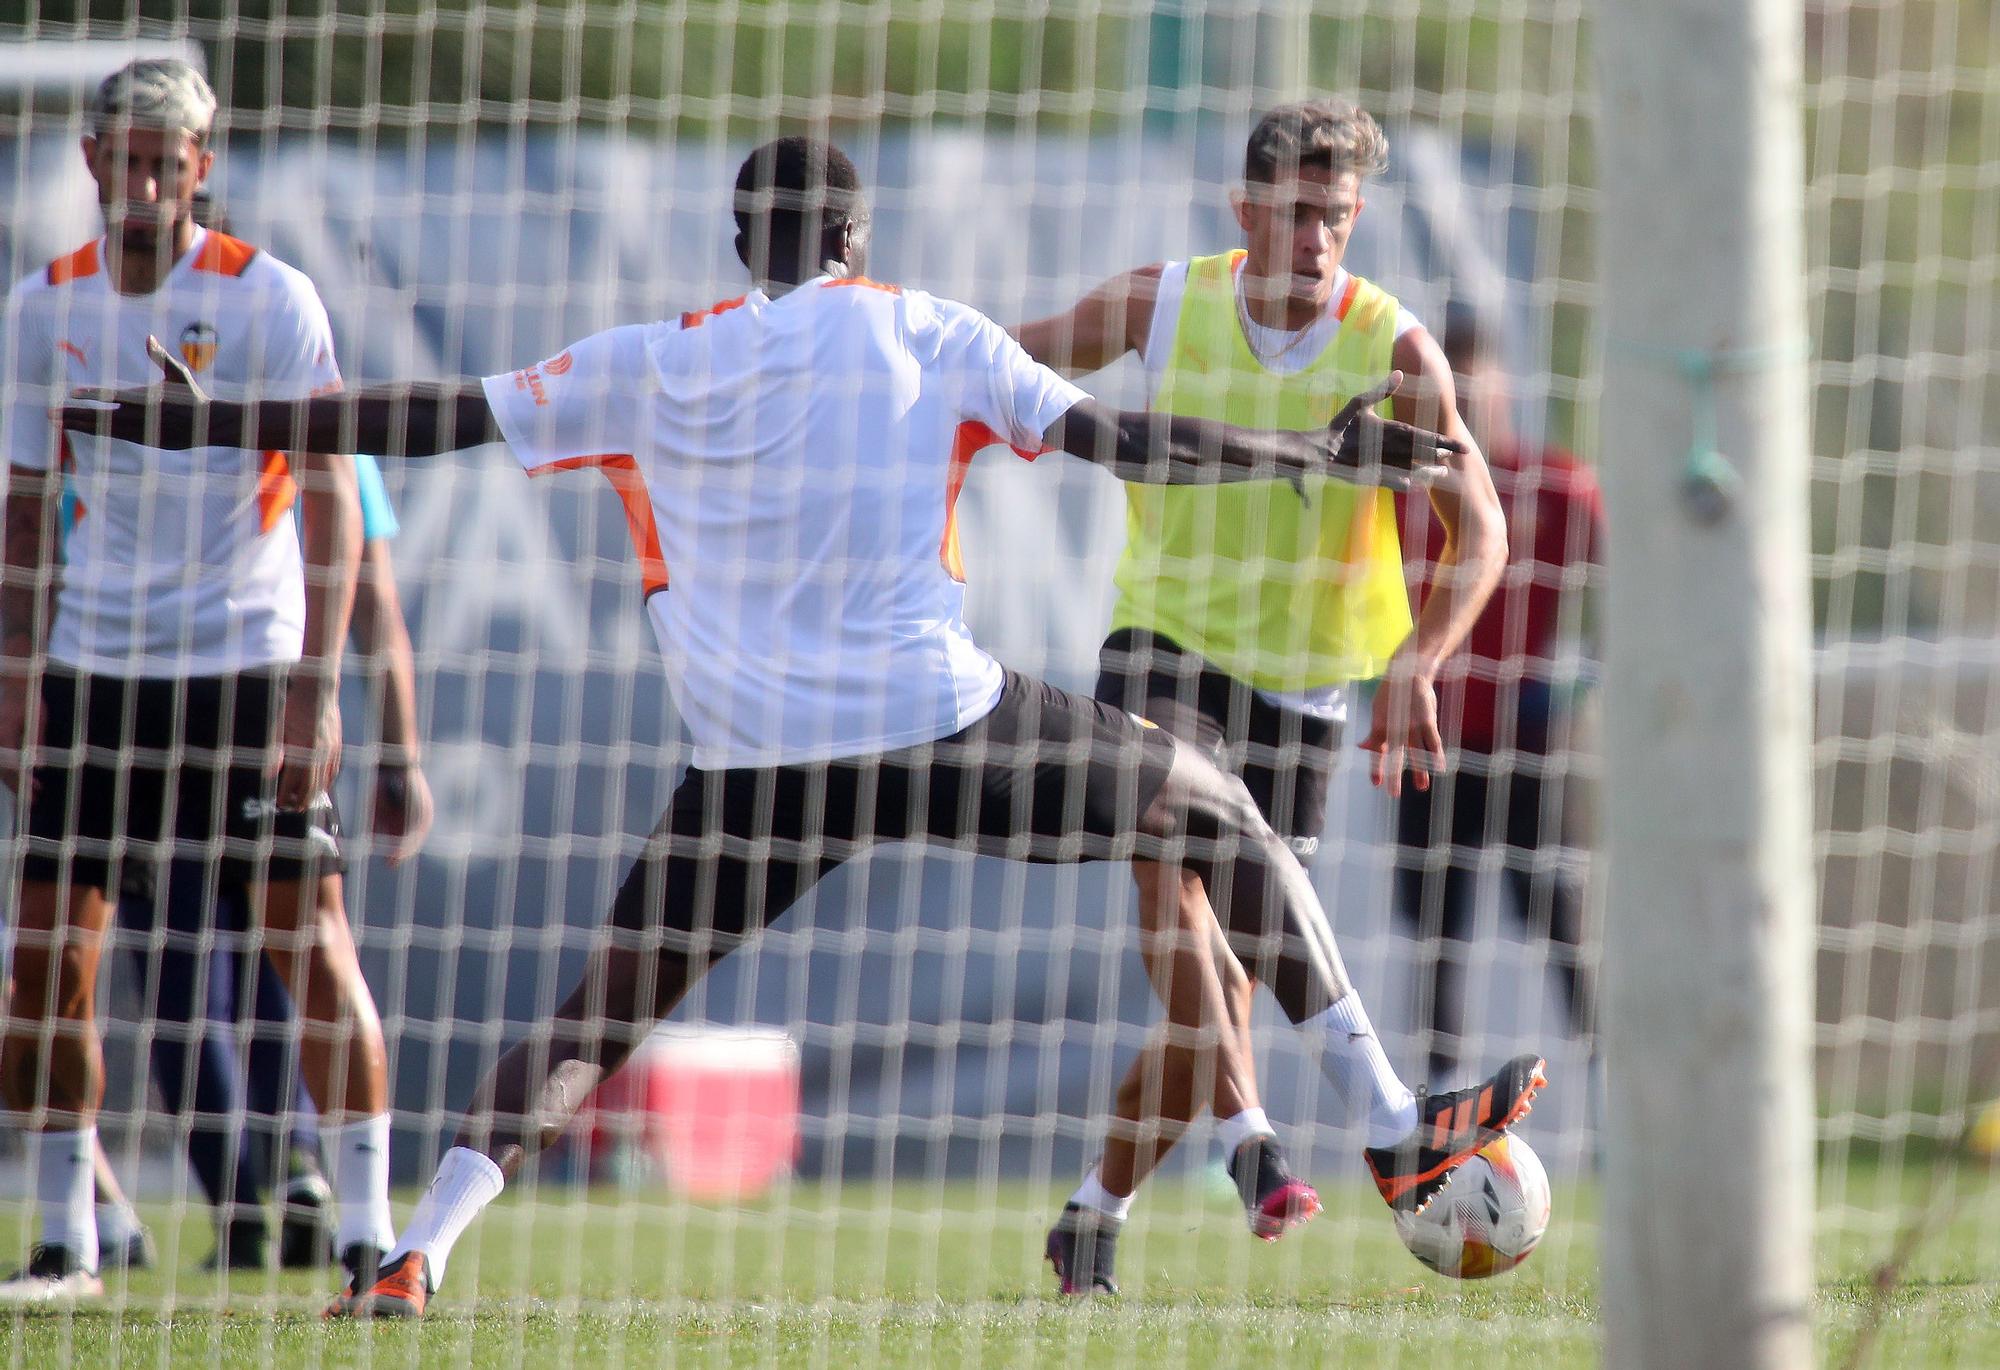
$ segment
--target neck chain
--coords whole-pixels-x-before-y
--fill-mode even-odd
[[[1287,340],[1270,358],[1258,358],[1267,369],[1275,369],[1278,363],[1285,361],[1311,334],[1324,317],[1323,312],[1296,330],[1273,329],[1260,324],[1250,315],[1242,271],[1235,273],[1234,292],[1240,323],[1247,343],[1251,340],[1253,328],[1266,333],[1287,333]]]

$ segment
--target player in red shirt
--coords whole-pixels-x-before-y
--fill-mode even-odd
[[[1593,1038],[1594,975],[1585,948],[1582,879],[1560,851],[1568,712],[1554,678],[1557,640],[1582,628],[1579,599],[1598,574],[1604,523],[1601,491],[1593,471],[1565,450],[1520,442],[1511,422],[1509,383],[1470,309],[1448,309],[1441,343],[1455,374],[1467,423],[1487,457],[1507,520],[1511,563],[1461,651],[1439,677],[1439,714],[1448,746],[1457,748],[1456,762],[1426,790],[1406,787],[1398,802],[1394,911],[1422,946],[1417,1014],[1427,1037],[1429,1078],[1435,1082],[1453,1073],[1463,1036],[1464,974],[1473,935],[1478,865],[1486,846],[1502,847],[1505,903],[1533,937],[1543,941],[1574,1032],[1586,1042]],[[1444,533],[1424,501],[1405,501],[1406,546],[1424,551],[1411,579],[1423,596],[1443,548]]]

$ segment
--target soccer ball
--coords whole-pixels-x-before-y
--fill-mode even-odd
[[[1511,1269],[1525,1261],[1545,1233],[1551,1216],[1551,1190],[1543,1164],[1522,1138],[1507,1133],[1492,1142],[1452,1173],[1443,1190],[1418,1214],[1396,1213],[1395,1224],[1403,1243],[1421,1263],[1440,1274],[1463,1279],[1483,1279]]]

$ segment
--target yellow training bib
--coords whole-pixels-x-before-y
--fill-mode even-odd
[[[1250,481],[1211,486],[1127,485],[1128,540],[1116,574],[1119,597],[1111,627],[1144,629],[1166,636],[1256,688],[1295,691],[1374,677],[1413,628],[1392,494],[1387,491],[1324,478],[1307,482],[1309,506],[1286,481]],[[1302,371],[1284,376],[1269,371],[1251,354],[1238,319],[1235,282],[1242,251],[1189,261],[1186,288],[1154,408],[1160,412],[1219,420],[1246,427],[1303,431],[1325,426],[1344,404],[1390,371],[1398,306],[1394,298],[1352,274],[1336,308],[1342,322],[1332,342]]]

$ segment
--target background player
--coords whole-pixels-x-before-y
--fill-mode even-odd
[[[140,60],[111,75],[97,92],[82,155],[98,188],[106,234],[20,283],[9,296],[6,324],[12,398],[0,427],[10,468],[0,609],[0,771],[14,789],[26,836],[0,1088],[33,1145],[42,1234],[25,1270],[0,1285],[4,1302],[53,1303],[101,1292],[90,1176],[103,1079],[93,1006],[97,966],[121,873],[185,844],[220,845],[224,877],[250,884],[272,958],[309,1022],[302,1070],[328,1118],[343,1245],[349,1258],[370,1269],[391,1225],[387,1196],[387,1083],[382,1035],[341,907],[336,820],[326,791],[338,759],[337,670],[351,606],[360,534],[352,462],[285,440],[262,446],[263,457],[209,447],[171,456],[121,440],[60,435],[46,408],[72,385],[129,382],[154,373],[170,337],[189,367],[237,395],[301,396],[340,385],[325,312],[307,279],[268,255],[193,222],[192,200],[214,161],[208,140],[217,102],[199,73],[179,60]],[[80,503],[51,624],[42,603],[53,580],[55,516],[66,472]],[[295,497],[302,502],[305,548],[288,512]]]
[[[316,1112],[299,1072],[293,1000],[277,971],[256,947],[248,891],[237,884],[217,884],[214,870],[196,858],[170,861],[163,886],[149,890],[128,879],[117,903],[148,1018],[157,1025],[148,1051],[151,1071],[165,1109],[188,1119],[187,1158],[218,1218],[214,1266],[258,1270],[270,1259],[270,1230],[264,1204],[275,1186],[281,1203],[277,1260],[285,1269],[322,1265],[338,1250]],[[411,645],[396,586],[390,544],[399,528],[378,468],[371,456],[354,457],[364,539],[350,632],[380,733],[365,826],[386,844],[388,864],[395,866],[419,849],[431,823],[432,802],[421,764]],[[105,1211],[100,1197],[100,1250],[106,1249]],[[207,226],[227,230],[212,216]]]
[[[1386,491],[1334,482],[1300,491],[1272,481],[1199,489],[1128,485],[1127,543],[1116,573],[1118,598],[1101,656],[1097,694],[1203,748],[1243,780],[1265,816],[1302,860],[1317,852],[1350,685],[1379,677],[1370,729],[1360,745],[1373,753],[1373,782],[1399,794],[1406,765],[1419,789],[1443,763],[1434,681],[1498,581],[1506,534],[1487,469],[1456,411],[1450,369],[1433,338],[1390,295],[1342,267],[1368,178],[1387,169],[1387,139],[1369,114],[1342,100],[1285,105],[1263,116],[1246,142],[1243,185],[1231,195],[1244,246],[1220,255],[1139,267],[1095,289],[1070,310],[1020,328],[1028,353],[1066,373],[1093,372],[1134,351],[1144,362],[1154,411],[1297,429],[1316,426],[1393,367],[1415,380],[1392,402],[1399,417],[1454,437],[1453,481],[1432,486],[1431,500],[1447,536],[1431,594],[1412,630],[1393,501]],[[1067,1292],[1111,1291],[1116,1236],[1136,1188],[1195,1116],[1189,1058],[1162,1034],[1143,1050],[1119,1085],[1106,1152],[1050,1234],[1050,1255]],[[1262,1110],[1221,1121],[1224,1152],[1256,1234],[1271,1239],[1318,1210],[1317,1196],[1287,1168]],[[1142,904],[1197,897],[1184,875],[1135,862]],[[1224,947],[1217,949],[1246,1051],[1251,984]],[[1390,1146],[1403,1134],[1400,1108],[1385,1108],[1361,1120],[1370,1146]],[[1347,999],[1343,1027],[1377,1059],[1383,1051],[1358,998]]]
[[[336,1306],[344,1311],[421,1314],[458,1236],[529,1154],[559,1134],[589,1092],[716,961],[779,916],[824,873],[881,840],[932,840],[1021,859],[1074,861],[1144,854],[1190,866],[1204,890],[1224,891],[1246,954],[1330,1066],[1333,1083],[1406,1113],[1401,1135],[1376,1156],[1383,1197],[1400,1207],[1419,1207],[1462,1159],[1524,1112],[1542,1077],[1539,1057],[1520,1057],[1485,1085],[1421,1110],[1384,1061],[1327,1015],[1353,995],[1310,881],[1242,792],[1197,751],[1123,713],[1007,672],[975,646],[963,624],[949,508],[966,460],[998,439],[1025,451],[1068,449],[1129,478],[1202,482],[1426,465],[1454,443],[1372,414],[1388,387],[1357,398],[1309,432],[1256,432],[1208,420],[1110,412],[1030,358],[974,310],[861,278],[867,219],[858,178],[845,156],[824,143],[787,138],[754,152],[737,177],[738,250],[759,288],[679,321],[601,333],[534,367],[471,385],[420,386],[271,406],[201,405],[184,390],[65,410],[66,424],[186,441],[197,431],[253,448],[279,429],[380,452],[418,454],[504,438],[531,471],[601,464],[622,483],[675,700],[695,740],[694,763],[618,897],[583,977],[553,1018],[502,1057],[375,1289]],[[1201,901],[1167,952],[1172,974],[1157,974],[1173,1022],[1219,1058],[1207,1094],[1226,1108],[1235,1046],[1208,951],[1216,915]]]
[[[164,886],[145,872],[126,870],[118,900],[117,921],[135,939],[126,943],[149,1019],[157,1025],[147,1056],[163,1104],[192,1121],[185,1140],[190,1164],[218,1217],[213,1267],[261,1269],[267,1262],[270,1230],[262,1207],[282,1166],[279,1264],[290,1269],[324,1264],[335,1240],[316,1113],[297,1067],[297,1053],[288,1032],[297,1019],[289,993],[276,971],[252,943],[248,892],[237,886],[210,890],[211,868],[196,858],[168,861]],[[367,818],[369,831],[391,843],[387,860],[394,867],[419,849],[432,821],[432,803],[420,760],[411,647],[397,591],[389,545],[399,528],[374,458],[354,457],[364,541],[350,633],[364,666],[382,732]],[[143,1269],[157,1259],[154,1243],[122,1190],[100,1140],[94,1151],[96,1223],[103,1266]],[[203,208],[198,195],[194,211],[201,226],[228,233],[226,219]],[[74,520],[75,493],[65,491],[64,541]],[[243,1052],[236,1050],[240,1026],[254,1023]],[[157,927],[166,934],[160,946],[149,941]]]
[[[1581,877],[1563,858],[1563,764],[1572,722],[1550,679],[1557,636],[1564,626],[1584,623],[1575,603],[1602,552],[1603,498],[1593,472],[1564,450],[1524,445],[1513,430],[1511,387],[1472,310],[1461,306],[1448,309],[1441,341],[1455,377],[1468,425],[1487,454],[1508,524],[1511,559],[1503,582],[1441,680],[1440,695],[1446,736],[1460,763],[1428,788],[1409,787],[1397,801],[1396,914],[1417,939],[1420,965],[1417,1010],[1433,1084],[1456,1072],[1463,1035],[1464,976],[1473,934],[1479,856],[1492,843],[1503,850],[1503,900],[1528,933],[1548,948],[1549,966],[1575,1035],[1587,1044],[1594,1041],[1595,976],[1585,944],[1585,903]],[[1430,592],[1431,568],[1446,552],[1446,529],[1418,503],[1413,509],[1424,594]]]

